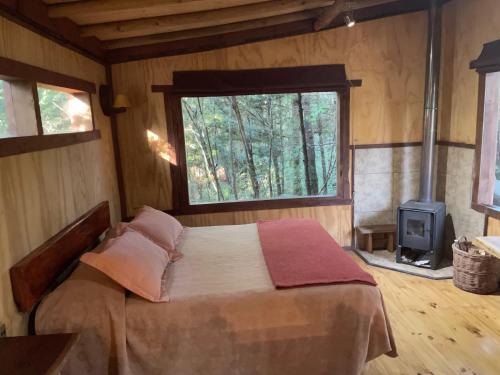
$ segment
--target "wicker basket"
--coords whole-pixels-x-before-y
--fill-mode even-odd
[[[500,259],[488,254],[484,255],[476,254],[461,250],[456,244],[452,244],[454,275],[453,280],[456,287],[466,291],[478,294],[489,294],[494,292],[498,289],[498,285],[500,278]]]

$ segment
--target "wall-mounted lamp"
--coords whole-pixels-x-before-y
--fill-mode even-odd
[[[99,97],[101,108],[103,112],[106,116],[111,116],[111,114],[124,113],[126,109],[131,107],[130,102],[127,96],[123,94],[119,94],[113,99],[111,95],[111,91],[109,85],[101,85],[99,89]]]
[[[127,96],[123,94],[117,94],[114,101],[113,106],[115,113],[119,112],[123,112],[127,110],[126,109],[131,107],[129,100]]]

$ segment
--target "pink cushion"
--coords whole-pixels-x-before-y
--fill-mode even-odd
[[[106,232],[105,240],[107,240],[121,236],[124,232],[128,225],[129,224],[124,222],[120,222],[108,230],[107,234]]]
[[[129,229],[125,229],[121,236],[108,240],[102,253],[87,253],[82,256],[80,260],[104,273],[125,288],[138,295],[150,301],[155,302],[168,301],[168,297],[163,289],[164,281],[169,260],[168,255],[163,249],[134,230]]]
[[[124,231],[128,224],[129,223],[119,222],[118,224],[108,230],[104,238],[99,244],[92,252],[96,253],[100,253],[104,250],[107,245],[108,241],[121,235]]]
[[[139,211],[133,220],[127,225],[135,230],[140,232],[152,241],[166,250],[169,254],[170,260],[174,261],[182,257],[182,254],[175,250],[183,230],[183,226],[173,217],[163,212],[144,205]]]

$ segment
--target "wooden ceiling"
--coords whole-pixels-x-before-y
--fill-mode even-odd
[[[0,13],[30,27],[102,61],[113,63],[153,57],[195,52],[316,31],[329,28],[343,26],[343,14],[348,11],[352,12],[358,22],[366,20],[426,9],[430,0],[0,0]]]

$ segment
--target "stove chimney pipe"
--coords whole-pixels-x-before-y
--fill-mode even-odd
[[[441,34],[442,12],[441,6],[436,5],[438,0],[430,0],[430,7],[428,15],[428,32],[427,61],[424,114],[422,155],[421,162],[420,179],[419,202],[432,202],[433,190],[433,166],[437,128],[438,105],[439,95],[439,84],[441,49]]]

